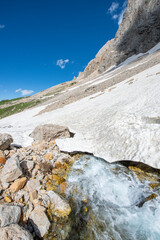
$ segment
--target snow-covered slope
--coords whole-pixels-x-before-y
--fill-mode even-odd
[[[131,160],[143,162],[156,168],[160,168],[160,92],[160,63],[159,63],[141,72],[110,87],[94,94],[55,110],[38,115],[37,114],[47,106],[37,107],[12,116],[4,119],[0,120],[0,132],[6,132],[12,135],[16,144],[20,144],[24,146],[31,144],[32,140],[29,135],[35,127],[41,124],[51,123],[68,126],[70,130],[76,133],[74,138],[66,139],[57,139],[56,141],[61,150],[70,152],[79,151],[92,153],[96,156],[101,157],[110,162],[121,160]],[[117,74],[115,70],[97,77],[88,84],[99,84],[99,81],[108,81],[111,75],[113,76]],[[128,65],[131,59],[120,66],[121,73],[128,67],[128,71],[131,71],[130,68],[137,68],[137,62],[133,62],[132,66]],[[149,53],[153,55],[156,50],[159,53],[160,44]],[[143,64],[143,59],[138,64]],[[145,62],[149,60],[147,56]]]

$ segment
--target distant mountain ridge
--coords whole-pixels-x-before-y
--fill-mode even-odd
[[[124,61],[129,57],[135,54],[141,53],[145,53],[157,44],[160,40],[160,0],[128,0],[128,5],[123,17],[123,20],[116,34],[115,38],[107,42],[99,51],[94,59],[90,61],[84,72],[79,74],[78,78],[84,78],[90,76],[94,72],[101,73],[108,69],[112,66],[118,65]]]

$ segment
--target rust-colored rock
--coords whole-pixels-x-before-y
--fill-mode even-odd
[[[48,160],[52,160],[53,158],[53,154],[51,153],[47,153],[49,154],[45,155],[45,159]]]
[[[6,163],[6,159],[5,156],[1,150],[0,153],[0,164],[5,164]]]
[[[9,203],[13,202],[12,201],[11,197],[7,196],[5,196],[4,200]]]

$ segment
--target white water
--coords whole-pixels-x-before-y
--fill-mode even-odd
[[[73,197],[75,199],[77,206],[77,220],[81,216],[86,224],[85,230],[81,229],[77,236],[72,236],[72,239],[99,240],[160,240],[160,196],[152,200],[145,202],[142,207],[137,207],[136,205],[152,194],[155,193],[149,185],[149,181],[148,180],[140,182],[136,175],[126,167],[120,164],[110,164],[93,157],[84,156],[84,157],[75,163],[69,176],[68,181],[69,186],[68,195]],[[84,198],[88,199],[86,206],[87,206],[89,210],[85,215],[81,213],[83,205],[82,203]],[[157,196],[159,193],[159,189],[156,190]]]

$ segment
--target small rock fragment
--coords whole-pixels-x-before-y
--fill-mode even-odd
[[[52,160],[53,158],[53,154],[51,153],[47,153],[49,154],[45,155],[45,159],[48,160]]]
[[[35,189],[33,192],[32,190],[29,194],[31,203],[32,202],[34,202],[32,201],[38,198],[38,193]]]
[[[16,192],[22,189],[26,183],[27,179],[26,177],[22,177],[24,178],[16,179],[12,185],[11,184],[10,189],[12,192]]]
[[[40,181],[37,180],[37,179],[33,179],[29,181],[28,181],[26,186],[29,192],[31,192],[35,190],[39,191],[38,190],[40,189],[41,185],[40,186]]]
[[[12,198],[8,196],[5,196],[4,199],[6,202],[11,203],[12,202]]]

